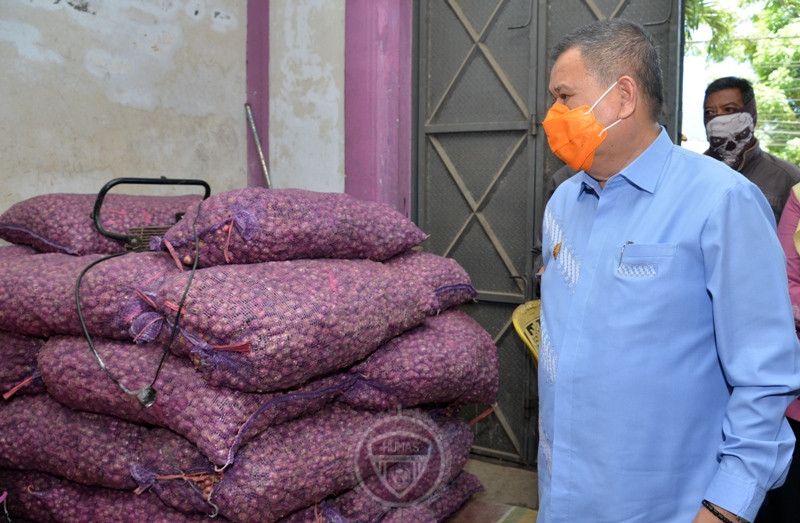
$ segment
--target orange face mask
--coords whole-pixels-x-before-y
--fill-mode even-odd
[[[607,135],[606,131],[621,121],[621,119],[606,127],[599,123],[593,113],[594,108],[610,91],[618,82],[614,82],[591,107],[584,105],[571,110],[564,104],[556,103],[550,108],[542,124],[548,139],[549,146],[555,155],[576,171],[581,170],[587,171],[591,168],[594,158],[594,153],[597,148],[605,139]]]

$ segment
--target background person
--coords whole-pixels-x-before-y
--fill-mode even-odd
[[[800,199],[800,184],[793,187],[781,216],[777,231],[778,237],[786,256],[789,288],[796,328],[800,334]],[[764,503],[756,518],[756,523],[795,523],[800,520],[800,447],[796,442],[791,465],[784,485],[768,492]],[[800,399],[791,403],[786,412],[787,417],[796,439],[800,439]]]
[[[539,353],[540,438],[539,466],[540,523],[586,521],[715,522],[740,517],[752,522],[767,490],[784,481],[795,439],[783,414],[800,387],[800,345],[795,335],[785,264],[770,207],[760,189],[724,164],[674,145],[658,121],[664,99],[662,73],[654,42],[639,25],[618,18],[596,22],[572,32],[553,48],[549,89],[555,101],[543,123],[551,150],[578,173],[559,184],[548,203],[543,218],[542,337]]]
[[[762,150],[755,135],[755,129],[757,122],[757,108],[753,87],[748,80],[736,77],[724,77],[715,80],[707,86],[704,99],[704,120],[709,147],[705,154],[721,161],[742,174],[761,189],[771,206],[777,223],[789,196],[792,186],[800,182],[800,168],[791,163],[776,157]]]

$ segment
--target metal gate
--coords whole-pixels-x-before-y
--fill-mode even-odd
[[[644,24],[659,44],[665,71],[667,108],[661,120],[675,140],[680,126],[679,88],[682,39],[682,8],[679,0],[418,0],[417,117],[416,221],[430,236],[423,247],[430,252],[454,258],[467,270],[479,294],[476,302],[463,307],[492,334],[500,355],[500,388],[497,402],[487,416],[488,405],[467,405],[462,415],[475,421],[473,452],[526,465],[536,463],[538,406],[536,374],[534,363],[509,321],[515,306],[533,297],[531,248],[540,229],[546,180],[562,163],[549,152],[540,123],[551,103],[547,92],[548,50],[562,35],[593,20],[620,16]]]

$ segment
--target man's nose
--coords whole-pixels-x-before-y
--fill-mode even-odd
[[[732,141],[728,141],[726,144],[726,149],[727,151],[731,151],[735,149],[737,145],[736,142]]]

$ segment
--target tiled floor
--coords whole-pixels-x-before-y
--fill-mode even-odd
[[[480,479],[486,490],[471,497],[469,501],[447,520],[447,523],[535,523],[538,505],[537,488],[537,478],[535,470],[521,468],[515,465],[481,459],[471,458],[464,468]]]

